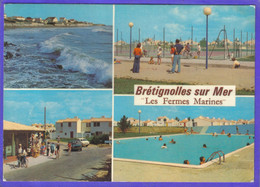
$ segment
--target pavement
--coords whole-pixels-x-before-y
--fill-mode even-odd
[[[74,151],[68,156],[65,145],[61,145],[62,154],[60,159],[49,158],[45,156],[40,156],[36,158],[29,157],[29,168],[12,168],[12,165],[9,163],[4,166],[4,179],[7,181],[87,181],[92,178],[96,178],[96,175],[100,175],[100,171],[104,170],[103,174],[107,172],[103,169],[107,162],[107,160],[111,159],[111,146],[107,147],[100,147],[96,146],[84,147],[82,151]],[[18,164],[16,162],[12,164]]]
[[[137,163],[121,161],[113,161],[113,181],[116,182],[181,182],[252,182],[254,179],[254,146],[252,145],[240,151],[235,153],[227,158],[226,157],[226,161],[221,163],[222,164],[215,163],[205,168],[200,169],[175,167],[149,164],[141,163]]]

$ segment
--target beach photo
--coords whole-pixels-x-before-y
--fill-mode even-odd
[[[255,85],[255,7],[248,5],[241,6],[217,5],[216,6],[198,5],[115,5],[114,49],[114,74],[115,94],[134,94],[134,84],[175,85],[235,85],[237,94],[242,95],[254,95]]]
[[[94,90],[18,90],[4,90],[3,137],[3,181],[66,181],[77,182],[100,181],[111,181],[112,123],[112,90],[106,90],[100,91]]]
[[[236,106],[228,107],[196,106],[140,106],[134,105],[134,96],[115,96],[114,102],[114,119],[113,126],[114,130],[113,149],[113,181],[130,182],[250,182],[254,181],[254,149],[255,134],[254,97],[248,97],[240,96],[236,97]]]
[[[112,24],[113,20],[112,5],[62,4],[5,4],[4,11],[4,87],[7,88],[108,88],[112,89]]]

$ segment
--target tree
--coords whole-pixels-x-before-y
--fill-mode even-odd
[[[199,42],[201,47],[205,47],[206,45],[206,39],[204,38]]]
[[[175,119],[176,121],[180,121],[180,120],[177,116]]]
[[[128,118],[124,115],[121,119],[120,122],[117,123],[118,126],[125,135],[126,130],[131,127],[130,121],[127,121]]]
[[[187,118],[189,122],[191,119],[190,117]]]

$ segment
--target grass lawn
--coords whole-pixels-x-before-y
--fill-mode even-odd
[[[114,138],[122,138],[135,137],[150,136],[155,136],[164,135],[175,134],[179,134],[177,133],[172,132],[170,133],[162,133],[164,132],[160,133],[139,133],[141,134],[137,133],[129,132],[128,134],[128,132],[124,134],[122,133],[114,133]]]
[[[134,84],[145,85],[190,85],[192,84],[177,82],[165,82],[159,81],[141,80],[135,79],[119,78],[115,78],[114,81],[114,90],[115,94],[134,94]],[[249,90],[243,89],[241,90],[236,90],[236,95],[253,95],[255,94],[254,90]]]
[[[241,57],[243,58],[237,58],[238,61],[255,61],[255,55],[251,55],[253,56]]]
[[[191,85],[187,83],[177,82],[171,82],[155,81],[143,80],[133,79],[119,78],[115,78],[114,81],[114,89],[115,94],[134,94],[134,84],[145,85]]]

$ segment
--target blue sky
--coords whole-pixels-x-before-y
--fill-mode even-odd
[[[189,106],[175,106],[177,107],[171,106],[134,106],[134,96],[116,96],[114,100],[115,104],[114,105],[114,120],[119,121],[122,117],[124,115],[129,118],[130,117],[137,119],[139,118],[138,110],[142,110],[141,116],[141,120],[156,120],[157,117],[162,116],[166,116],[169,118],[173,118],[177,117],[182,120],[186,118],[191,117],[192,119],[200,116],[220,118],[224,118],[228,120],[232,120],[245,119],[249,120],[254,118],[254,97],[236,97],[236,107],[223,107]]]
[[[27,125],[30,125],[34,123],[44,123],[44,108],[46,105],[47,113],[47,123],[51,123],[55,124],[56,121],[60,119],[71,118],[77,116],[81,119],[88,119],[92,117],[99,117],[103,116],[110,117],[112,116],[112,91],[97,91],[91,90],[87,91],[67,90],[25,90],[21,91],[9,90],[5,90],[4,93],[4,120],[11,121]]]
[[[141,40],[149,37],[154,38],[154,34],[156,40],[163,40],[163,27],[165,27],[166,33],[166,41],[175,41],[175,39],[181,37],[183,41],[191,38],[191,26],[193,26],[193,40],[197,39],[199,42],[205,35],[206,31],[206,17],[203,13],[204,7],[211,7],[212,13],[209,17],[209,41],[216,40],[219,32],[225,24],[229,40],[233,41],[233,29],[236,29],[236,37],[240,38],[241,30],[243,31],[243,42],[246,38],[246,32],[248,32],[249,38],[251,40],[251,33],[254,33],[255,27],[255,8],[252,6],[212,6],[190,5],[115,5],[115,42],[116,40],[116,36],[117,28],[119,33],[118,36],[120,41],[122,31],[122,36],[123,40],[129,42],[130,34],[130,29],[128,25],[129,21],[134,23],[134,27],[132,28],[133,40],[138,40],[138,30],[141,29]],[[223,34],[221,36],[223,40]]]
[[[113,21],[113,6],[111,5],[97,5],[75,4],[22,4],[5,4],[5,13],[6,13],[8,17],[15,16],[31,17],[36,18],[40,18],[44,19],[48,17],[65,17],[68,19],[75,19],[79,21],[86,21],[96,23],[104,24],[108,25],[112,25]]]

